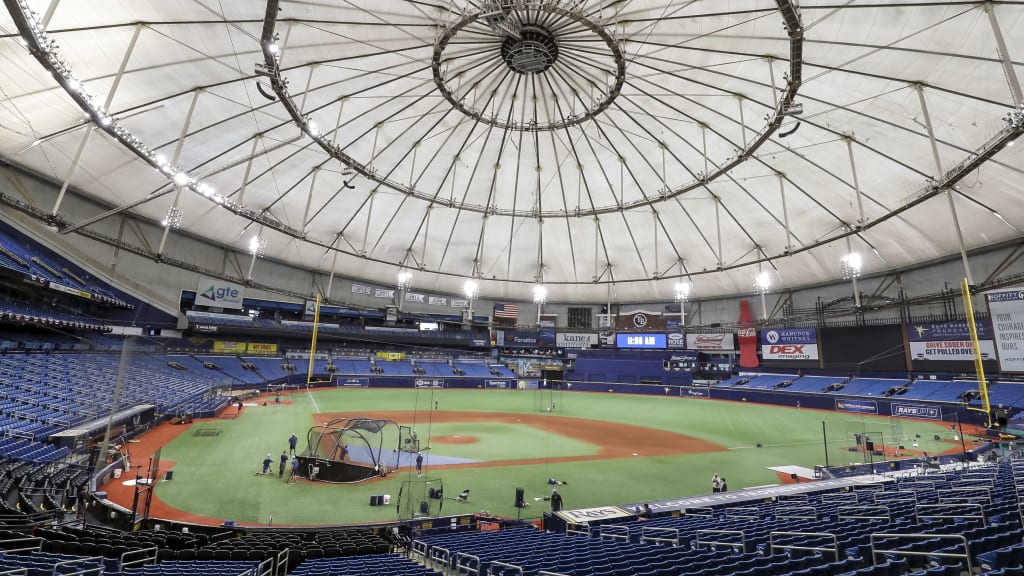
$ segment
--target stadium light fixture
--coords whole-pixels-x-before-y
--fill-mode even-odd
[[[533,302],[538,304],[542,304],[546,303],[548,292],[547,288],[542,284],[538,284],[533,287]]]
[[[263,236],[255,235],[250,239],[249,246],[249,253],[257,257],[263,257],[265,253],[267,245],[267,240]]]
[[[692,285],[689,281],[685,280],[675,284],[674,289],[674,295],[675,301],[681,303],[688,299],[692,289]]]
[[[479,286],[475,280],[469,279],[464,284],[463,291],[465,296],[470,300],[475,300],[479,293]]]
[[[411,286],[412,274],[409,270],[403,268],[398,271],[397,277],[397,288],[400,290],[405,290]]]
[[[841,268],[843,279],[853,279],[858,277],[861,275],[862,265],[862,258],[858,252],[852,252],[841,257]]]
[[[761,270],[754,279],[754,286],[756,293],[763,295],[769,292],[771,288],[771,276],[767,271]]]

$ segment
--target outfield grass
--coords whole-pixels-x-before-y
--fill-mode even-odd
[[[286,397],[292,404],[248,407],[240,418],[198,423],[192,426],[222,429],[219,436],[199,437],[188,430],[163,449],[162,458],[176,462],[174,481],[158,483],[156,494],[166,504],[185,511],[218,519],[266,523],[271,515],[275,525],[359,523],[400,519],[395,506],[369,507],[370,494],[398,494],[404,482],[417,479],[411,471],[403,471],[384,479],[351,486],[303,482],[292,486],[276,478],[277,459],[293,432],[301,438],[300,450],[305,447],[305,433],[315,422],[314,411],[354,416],[373,411],[415,411],[415,426],[422,440],[431,436],[462,435],[479,437],[477,444],[441,444],[433,446],[433,453],[485,460],[535,459],[535,463],[495,467],[432,467],[425,476],[442,481],[448,495],[470,488],[470,503],[445,502],[442,514],[485,511],[515,517],[514,488],[523,487],[531,506],[522,512],[524,517],[540,516],[547,504],[532,499],[550,493],[546,480],[552,476],[570,483],[561,489],[568,509],[709,493],[711,475],[716,472],[728,478],[730,489],[777,483],[777,475],[766,467],[790,464],[811,467],[825,462],[822,421],[829,437],[829,463],[863,462],[864,455],[846,451],[851,430],[892,431],[889,419],[823,411],[686,398],[566,392],[555,413],[536,412],[533,391],[332,389]],[[556,457],[594,454],[598,447],[531,427],[525,428],[502,423],[431,423],[431,409],[436,399],[441,411],[502,412],[513,414],[550,415],[630,424],[692,436],[721,445],[727,450],[691,455],[645,456],[643,446],[637,446],[637,456],[606,460],[555,463]],[[904,419],[899,426],[911,438],[920,433],[920,449],[937,453],[954,445],[932,440],[935,434],[950,438],[949,428],[939,423]],[[273,477],[254,475],[267,451],[275,456]]]

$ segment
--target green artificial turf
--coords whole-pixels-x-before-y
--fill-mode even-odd
[[[427,479],[451,496],[466,488],[472,492],[468,503],[431,501],[431,514],[488,512],[515,517],[520,511],[513,507],[515,488],[522,487],[531,506],[521,512],[524,517],[537,517],[548,508],[546,502],[533,500],[551,493],[546,481],[551,476],[569,483],[561,488],[567,509],[679,497],[710,492],[710,478],[715,471],[728,478],[730,490],[779,482],[768,466],[799,465],[810,468],[824,463],[823,420],[832,465],[880,458],[847,451],[853,430],[884,434],[887,445],[896,431],[913,440],[918,433],[920,448],[936,453],[954,447],[949,428],[935,421],[903,420],[895,428],[888,418],[813,410],[687,398],[565,392],[552,412],[539,411],[534,391],[334,389],[285,397],[292,404],[248,407],[240,418],[198,423],[194,427],[221,428],[219,436],[196,436],[188,430],[164,448],[162,458],[174,461],[174,481],[158,483],[156,494],[163,502],[181,510],[221,520],[283,524],[325,524],[358,523],[405,519],[396,506],[369,507],[371,494],[424,493]],[[422,441],[431,436],[470,435],[479,438],[478,444],[434,444],[431,453],[492,461],[532,458],[538,463],[493,467],[483,466],[429,467],[421,480],[408,470],[386,478],[349,486],[306,482],[290,485],[276,478],[277,459],[293,432],[300,436],[300,450],[305,448],[306,431],[319,419],[313,410],[354,416],[375,411],[408,410]],[[726,450],[701,454],[644,457],[641,445],[635,457],[555,463],[555,457],[594,454],[598,447],[532,427],[503,423],[431,423],[434,399],[442,411],[496,412],[592,419],[666,430],[716,443]],[[273,476],[255,476],[267,451],[274,456]],[[932,440],[937,433],[944,441]]]

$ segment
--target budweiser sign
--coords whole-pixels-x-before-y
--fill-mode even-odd
[[[696,350],[734,350],[733,334],[729,333],[714,333],[712,334],[686,334],[687,349]]]

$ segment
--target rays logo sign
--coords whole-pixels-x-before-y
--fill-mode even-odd
[[[206,306],[236,309],[241,309],[243,300],[243,290],[242,286],[228,282],[204,277],[200,277],[197,284],[196,293],[196,304]]]

